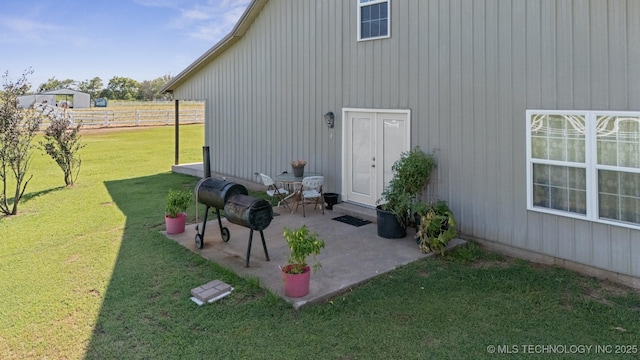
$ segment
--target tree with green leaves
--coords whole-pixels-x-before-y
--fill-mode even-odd
[[[144,81],[139,84],[139,88],[138,99],[141,100],[148,101],[161,99],[164,100],[168,100],[167,94],[161,94],[160,91],[165,84],[170,80],[172,76],[166,75],[165,76],[157,78],[151,81],[147,80]]]
[[[13,215],[17,214],[18,205],[33,175],[27,178],[27,174],[30,164],[33,145],[32,141],[39,129],[45,110],[33,107],[23,108],[19,106],[18,97],[25,94],[32,86],[27,80],[27,75],[33,74],[33,70],[26,70],[17,81],[13,82],[9,79],[8,71],[3,74],[3,91],[0,96],[0,181],[2,181],[2,190],[0,194],[0,212],[6,215]]]
[[[112,96],[111,99],[118,100],[136,100],[138,93],[139,83],[135,80],[129,78],[123,77],[114,77],[110,79],[108,84],[107,89],[111,91]]]
[[[146,101],[159,100],[172,100],[172,94],[161,94],[160,91],[165,84],[173,78],[169,75],[165,75],[152,80],[146,80],[139,82],[131,78],[115,76],[109,80],[107,87],[105,87],[101,78],[97,77],[78,82],[72,79],[60,80],[53,77],[38,86],[37,93],[66,88],[89,93],[92,99],[103,97],[112,100],[142,100]]]
[[[59,80],[54,77],[49,79],[44,83],[40,84],[38,89],[38,93],[59,89],[73,88],[75,81],[71,79]]]
[[[95,77],[90,80],[84,80],[78,84],[78,90],[89,94],[91,98],[98,98],[103,88],[103,83],[100,77]]]
[[[98,97],[103,98],[109,99],[111,100],[113,99],[113,95],[111,91],[111,90],[105,88],[101,90]]]
[[[86,145],[79,142],[81,137],[79,134],[81,124],[74,125],[71,119],[70,112],[66,109],[57,109],[48,114],[50,121],[50,125],[46,129],[44,135],[44,141],[39,142],[44,150],[58,165],[62,170],[64,174],[64,181],[67,186],[73,186],[80,172],[81,160],[77,152]]]

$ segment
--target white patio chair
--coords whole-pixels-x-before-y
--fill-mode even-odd
[[[301,183],[296,183],[300,185],[298,185],[296,194],[299,201],[296,204],[296,211],[301,202],[302,203],[303,211],[303,217],[306,217],[305,210],[305,203],[314,203],[314,210],[319,203],[322,210],[322,214],[324,214],[324,202],[322,189],[324,180],[324,176],[310,176],[304,178]]]
[[[285,207],[289,208],[288,203],[284,201],[286,197],[289,193],[286,189],[279,187],[276,185],[272,178],[265,174],[261,173],[256,173],[258,180],[258,182],[262,182],[267,188],[266,192],[269,196],[278,200],[278,208],[283,203]]]

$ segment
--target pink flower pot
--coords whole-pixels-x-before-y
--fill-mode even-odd
[[[176,234],[185,232],[186,218],[186,213],[181,213],[175,218],[169,217],[169,215],[166,215],[165,218],[166,230],[167,234]]]
[[[285,292],[286,296],[295,298],[300,297],[306,296],[309,292],[310,277],[311,271],[309,266],[305,266],[303,274],[290,274],[286,272],[291,268],[291,265],[288,265],[282,268],[282,274],[284,282]]]

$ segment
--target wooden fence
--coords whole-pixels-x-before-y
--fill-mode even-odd
[[[97,110],[78,111],[71,110],[70,113],[71,120],[74,124],[80,122],[83,127],[123,127],[153,125],[169,125],[175,123],[175,110],[169,110]],[[186,109],[179,112],[179,120],[180,124],[204,123],[204,109]],[[44,122],[42,126],[47,127],[49,122]]]

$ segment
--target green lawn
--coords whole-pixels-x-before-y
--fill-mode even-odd
[[[330,301],[297,311],[250,279],[241,278],[162,236],[165,194],[171,187],[193,189],[197,179],[168,172],[173,158],[173,130],[170,126],[153,128],[84,134],[83,166],[75,188],[65,188],[61,171],[50,159],[36,151],[31,169],[34,176],[17,216],[0,219],[0,359],[26,358],[151,359],[255,359],[340,359],[505,358],[509,356],[489,353],[491,345],[503,352],[548,352],[541,354],[524,354],[528,358],[602,358],[602,352],[613,352],[608,358],[637,358],[640,348],[640,297],[638,291],[583,277],[562,269],[540,266],[485,253],[472,244],[443,259],[426,259],[381,276]],[[189,300],[189,290],[213,279],[220,279],[235,286],[233,294],[217,303],[199,307]],[[202,125],[181,126],[181,162],[201,161]],[[551,355],[550,350],[585,353]],[[193,223],[195,204],[188,211]],[[614,354],[625,350],[636,354]]]

